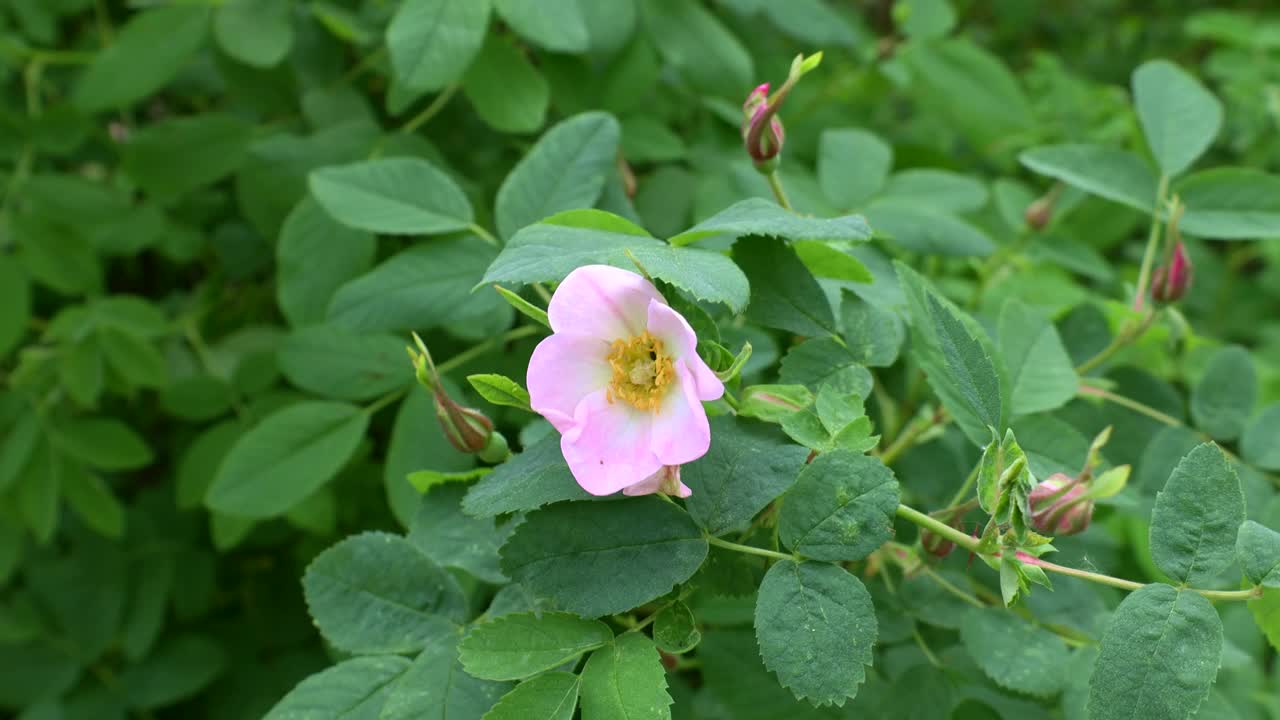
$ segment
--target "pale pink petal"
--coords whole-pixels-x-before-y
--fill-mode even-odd
[[[638,483],[627,487],[623,489],[623,494],[627,496],[640,496],[657,493],[659,492],[666,474],[665,467]]]
[[[699,400],[708,401],[719,399],[723,394],[724,388],[723,384],[707,364],[701,359],[696,350],[697,341],[696,334],[684,317],[664,303],[650,301],[647,312],[647,329],[653,335],[662,340],[668,352],[675,360],[683,360],[691,372]]]
[[[610,344],[600,339],[584,335],[561,333],[545,337],[534,350],[529,363],[526,380],[533,410],[546,417],[562,434],[572,425],[575,412],[584,397],[606,387],[613,375],[607,360]]]
[[[708,418],[697,394],[692,375],[684,361],[678,360],[674,363],[677,379],[675,386],[670,389],[653,422],[651,451],[665,465],[680,465],[697,459],[707,452],[710,442],[710,431]]]
[[[601,265],[590,265],[577,268],[569,274],[556,290],[548,306],[549,320],[554,333],[566,332],[593,336],[610,342],[639,335],[646,329],[649,302],[664,300],[655,287],[641,275],[614,267]]]
[[[623,490],[623,494],[629,496],[638,496],[657,493],[673,494],[677,497],[688,498],[693,492],[680,479],[680,466],[665,466],[656,473],[638,484],[627,487]]]
[[[584,397],[574,413],[574,426],[560,438],[562,452],[577,482],[592,495],[608,495],[643,481],[660,469],[662,465],[651,449],[651,431],[655,420],[652,413],[639,410],[622,401],[608,402],[606,391],[602,390]]]

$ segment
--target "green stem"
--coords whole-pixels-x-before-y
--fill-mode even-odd
[[[973,471],[971,471],[962,485],[953,496],[947,506],[954,509],[972,489],[976,482],[981,465],[974,465]],[[975,498],[972,502],[978,502]]]
[[[780,205],[787,210],[791,211],[793,208],[786,194],[779,176],[776,170],[769,172],[766,176],[771,189]]]
[[[436,365],[437,372],[442,375],[488,352],[494,348],[509,342],[536,334],[543,329],[535,325],[525,325],[510,330],[502,335],[485,341],[462,352]]]
[[[406,386],[390,392],[377,399],[364,408],[364,412],[369,415],[375,414],[379,411],[402,398],[409,390],[412,386]]]
[[[1101,351],[1076,367],[1077,374],[1083,375],[1094,369],[1109,359],[1117,352],[1140,339],[1153,325],[1158,313],[1153,310],[1147,312],[1136,326],[1129,326],[1124,329]]]
[[[973,607],[981,608],[985,608],[986,604],[976,597],[966,592],[948,580],[938,572],[928,566],[924,566],[924,570],[925,574],[937,583],[945,590]]]
[[[908,426],[880,456],[881,462],[888,466],[895,461],[902,453],[911,448],[922,435],[934,427],[947,421],[947,416],[943,410],[939,409],[933,413],[930,417],[912,422]]]
[[[1167,425],[1175,427],[1185,427],[1184,423],[1178,419],[1140,402],[1104,389],[1088,385],[1081,385],[1078,391],[1079,395],[1096,397],[1131,410]]]
[[[1143,306],[1156,251],[1160,240],[1161,223],[1159,214],[1165,202],[1169,180],[1167,176],[1162,174],[1159,182],[1156,201],[1155,212],[1152,217],[1152,224],[1138,279],[1133,306],[1135,311],[1141,311]]]
[[[713,545],[737,552],[780,560],[792,560],[796,559],[794,556],[762,548],[730,542],[713,536],[706,536],[707,542]]]
[[[482,226],[472,222],[469,226],[470,231],[488,243],[496,247],[501,247],[501,243],[495,236]]]
[[[442,90],[425,109],[406,123],[400,129],[401,133],[410,134],[414,132],[440,112],[461,86],[455,83]]]

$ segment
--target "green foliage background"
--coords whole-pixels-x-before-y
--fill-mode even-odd
[[[864,557],[888,537],[911,543],[911,525],[888,526],[896,492],[922,506],[941,506],[978,461],[990,425],[1014,429],[1036,477],[1079,470],[1094,434],[1111,425],[1106,465],[1134,465],[1128,489],[1100,508],[1087,535],[1059,539],[1057,562],[1148,582],[1166,580],[1225,590],[1275,574],[1269,528],[1280,528],[1280,178],[1280,73],[1280,16],[1264,2],[940,0],[0,0],[0,711],[28,720],[147,718],[260,719],[301,684],[271,718],[480,717],[521,679],[591,654],[578,675],[548,671],[504,697],[490,718],[570,718],[577,698],[585,718],[1090,717],[1171,717],[1280,719],[1280,595],[1221,605],[1156,584],[1130,595],[1062,578],[1011,611],[971,608],[937,579],[999,607],[998,577],[960,553],[910,578]],[[552,282],[586,261],[627,265],[624,247],[674,290],[704,339],[754,347],[743,382],[809,386],[817,405],[782,422],[790,438],[828,453],[802,473],[779,521],[783,544],[813,560],[844,561],[867,585],[829,564],[783,560],[768,569],[706,544],[703,533],[736,533],[794,481],[806,452],[780,435],[715,417],[716,446],[684,475],[696,491],[683,512],[650,497],[605,512],[580,503],[552,505],[517,527],[508,515],[583,496],[569,484],[547,425],[512,407],[489,406],[463,379],[478,372],[521,379],[538,331],[481,282]],[[1183,226],[1196,270],[1193,292],[1146,334],[1091,372],[1096,386],[1158,413],[1078,396],[1076,370],[1125,327],[1161,172],[1189,206]],[[409,330],[421,332],[462,399],[489,412],[522,455],[466,492],[455,481],[422,496],[415,485],[476,477],[477,460],[449,447],[403,353]],[[780,216],[739,142],[740,103],[758,82],[781,82],[793,56],[822,49],[826,57],[787,100],[781,178],[800,216]],[[557,641],[513,670],[499,634],[458,636],[457,624],[505,615],[512,638],[545,597],[586,618],[622,613],[683,583],[697,569],[701,588],[665,604],[652,636],[680,665],[664,676],[645,637],[566,613],[548,614]],[[625,557],[600,578],[544,565],[551,548],[571,547],[583,513],[666,548],[649,573],[632,573]],[[1170,708],[1126,693],[1165,635],[1099,643],[1113,618],[1121,629],[1183,620],[1185,658],[1202,672],[1150,691]],[[957,422],[917,438],[885,468],[859,453],[902,434],[932,402],[921,367]],[[805,656],[793,633],[826,612],[852,628],[874,619],[879,635],[823,639],[848,667]],[[858,547],[818,521],[838,480],[871,498],[839,520],[878,529]],[[1195,527],[1260,525],[1187,561],[1180,535],[1201,506],[1222,510]],[[1022,213],[1060,179],[1064,183],[1045,231],[1029,229]],[[1231,464],[1193,452],[1194,472],[1174,466],[1208,438],[1233,451]],[[1095,666],[1118,687],[1091,704],[1089,676]],[[739,461],[751,492],[722,485]],[[725,235],[774,235],[732,249]]]

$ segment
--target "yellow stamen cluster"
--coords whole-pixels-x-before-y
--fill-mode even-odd
[[[626,340],[615,340],[612,344],[607,359],[612,369],[613,374],[607,393],[607,401],[623,400],[640,410],[655,411],[659,408],[667,388],[674,379],[674,370],[672,361],[665,351],[663,342],[646,331],[642,334]]]

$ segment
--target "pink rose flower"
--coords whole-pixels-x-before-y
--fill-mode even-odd
[[[526,379],[533,407],[561,433],[561,450],[577,482],[592,495],[607,495],[622,490],[629,496],[660,492],[687,498],[691,491],[679,479],[679,466],[705,455],[711,442],[709,424],[702,402],[721,398],[725,387],[696,352],[697,337],[687,321],[667,304],[654,285],[638,274],[610,266],[594,265],[577,268],[560,284],[549,303],[548,316],[554,334],[541,341],[531,358]]]

